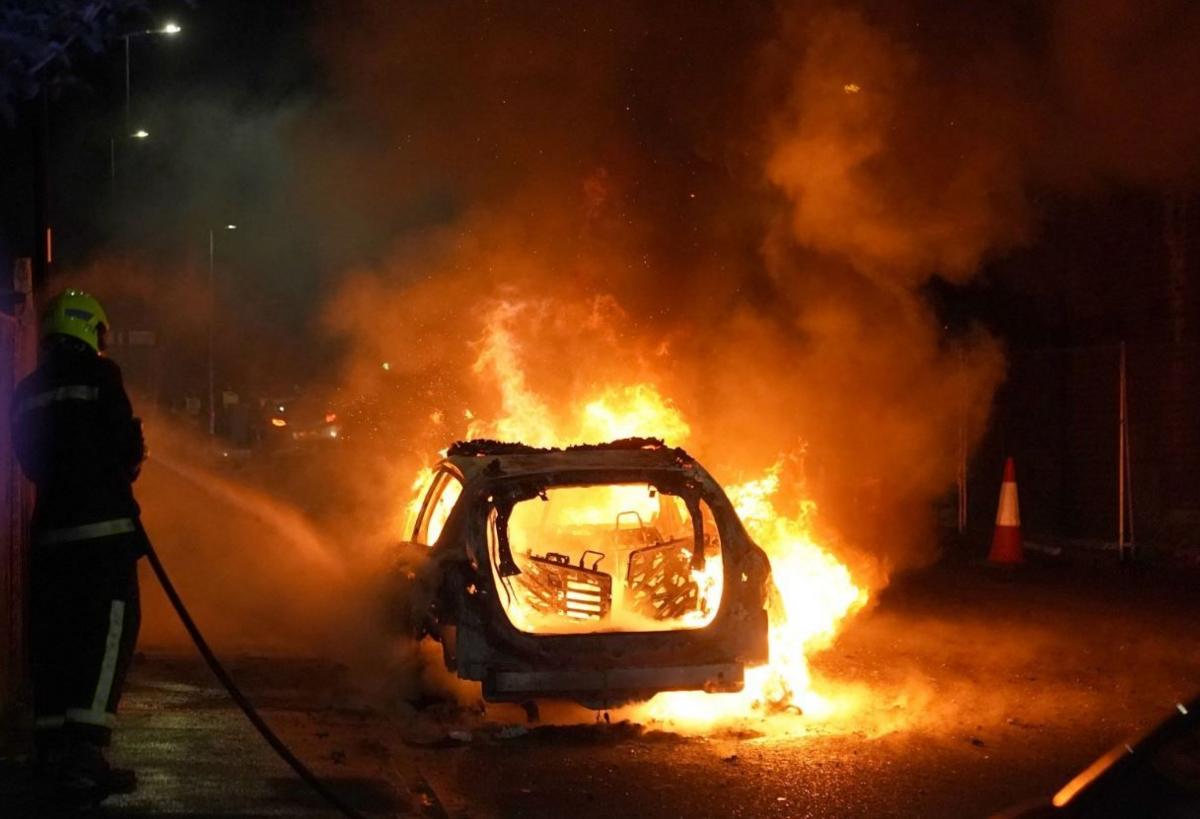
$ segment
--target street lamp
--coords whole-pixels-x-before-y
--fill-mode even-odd
[[[132,138],[145,139],[149,137],[149,133],[143,129],[130,133],[131,110],[131,76],[130,43],[132,38],[142,36],[158,35],[165,36],[173,36],[182,32],[182,28],[174,22],[168,22],[160,28],[129,32],[120,36],[124,40],[125,60],[125,93],[124,126],[126,131]],[[111,137],[110,142],[110,163],[111,185],[114,199],[116,195],[117,162],[116,145],[116,137]]]
[[[131,32],[121,35],[124,40],[125,62],[125,124],[128,131],[130,120],[131,98],[130,43],[133,38],[143,36],[165,36],[172,37],[182,32],[182,28],[174,22],[169,22],[160,28]]]
[[[117,140],[115,136],[110,138],[110,178],[114,200],[116,195],[117,164],[116,143]],[[144,140],[150,138],[150,133],[144,129],[140,129],[128,135],[128,138],[140,140]]]
[[[215,436],[215,424],[216,420],[215,401],[214,335],[215,313],[215,242],[216,228],[209,228],[208,235],[208,354],[208,386],[209,432],[210,437]],[[225,224],[223,229],[229,231],[237,230],[236,224]]]

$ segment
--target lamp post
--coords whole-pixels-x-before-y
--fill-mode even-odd
[[[170,37],[179,34],[183,29],[173,22],[169,22],[160,28],[131,32],[121,35],[124,41],[125,71],[125,127],[127,132],[130,128],[131,114],[131,40],[136,37],[157,35]]]
[[[160,28],[129,32],[120,36],[124,43],[124,130],[127,136],[139,139],[146,139],[150,134],[143,129],[131,132],[131,40],[136,37],[156,35],[172,37],[180,33],[183,29],[174,22],[168,22]],[[110,169],[111,185],[114,197],[116,193],[117,164],[116,137],[110,137]]]
[[[207,369],[208,381],[208,429],[210,437],[215,436],[216,413],[215,408],[214,328],[215,320],[215,242],[216,228],[210,228],[208,232],[208,305]],[[231,223],[224,226],[224,230],[236,230],[237,226]]]
[[[116,136],[110,137],[110,190],[114,203],[116,199],[117,162]],[[150,137],[149,132],[143,129],[139,129],[136,131],[127,135],[126,139],[131,139],[144,140]]]

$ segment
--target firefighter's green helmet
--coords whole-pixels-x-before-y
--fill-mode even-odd
[[[109,321],[103,308],[94,297],[82,291],[71,289],[67,289],[51,300],[45,313],[42,325],[42,337],[46,338],[56,335],[69,336],[79,339],[98,352],[102,350],[102,335],[107,332]]]

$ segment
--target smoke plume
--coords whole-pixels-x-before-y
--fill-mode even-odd
[[[673,402],[691,429],[685,443],[726,480],[746,479],[790,455],[792,491],[818,497],[826,520],[849,542],[899,563],[929,552],[928,507],[952,480],[959,447],[979,436],[1002,368],[998,347],[981,333],[948,340],[917,292],[933,274],[963,281],[992,253],[1023,240],[1027,227],[1017,155],[1006,146],[1003,111],[969,97],[969,89],[934,87],[917,51],[856,11],[615,4],[568,14],[525,5],[473,16],[452,5],[402,19],[369,2],[323,37],[348,109],[330,116],[356,121],[382,148],[340,160],[338,182],[386,213],[417,209],[422,198],[442,198],[447,215],[434,227],[404,233],[387,262],[351,276],[326,314],[326,326],[352,343],[347,373],[350,392],[391,396],[405,407],[394,437],[431,453],[469,428],[468,415],[484,419],[541,412],[545,427],[570,428],[569,416],[599,390],[649,382]],[[958,130],[931,136],[925,128],[967,99]]]

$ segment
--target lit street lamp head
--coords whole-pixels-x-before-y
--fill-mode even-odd
[[[132,137],[138,139],[145,139],[150,136],[149,132],[143,129],[139,129],[131,134]]]
[[[179,33],[183,30],[179,25],[173,22],[169,22],[164,25],[160,31],[160,33],[168,35],[174,35]]]

